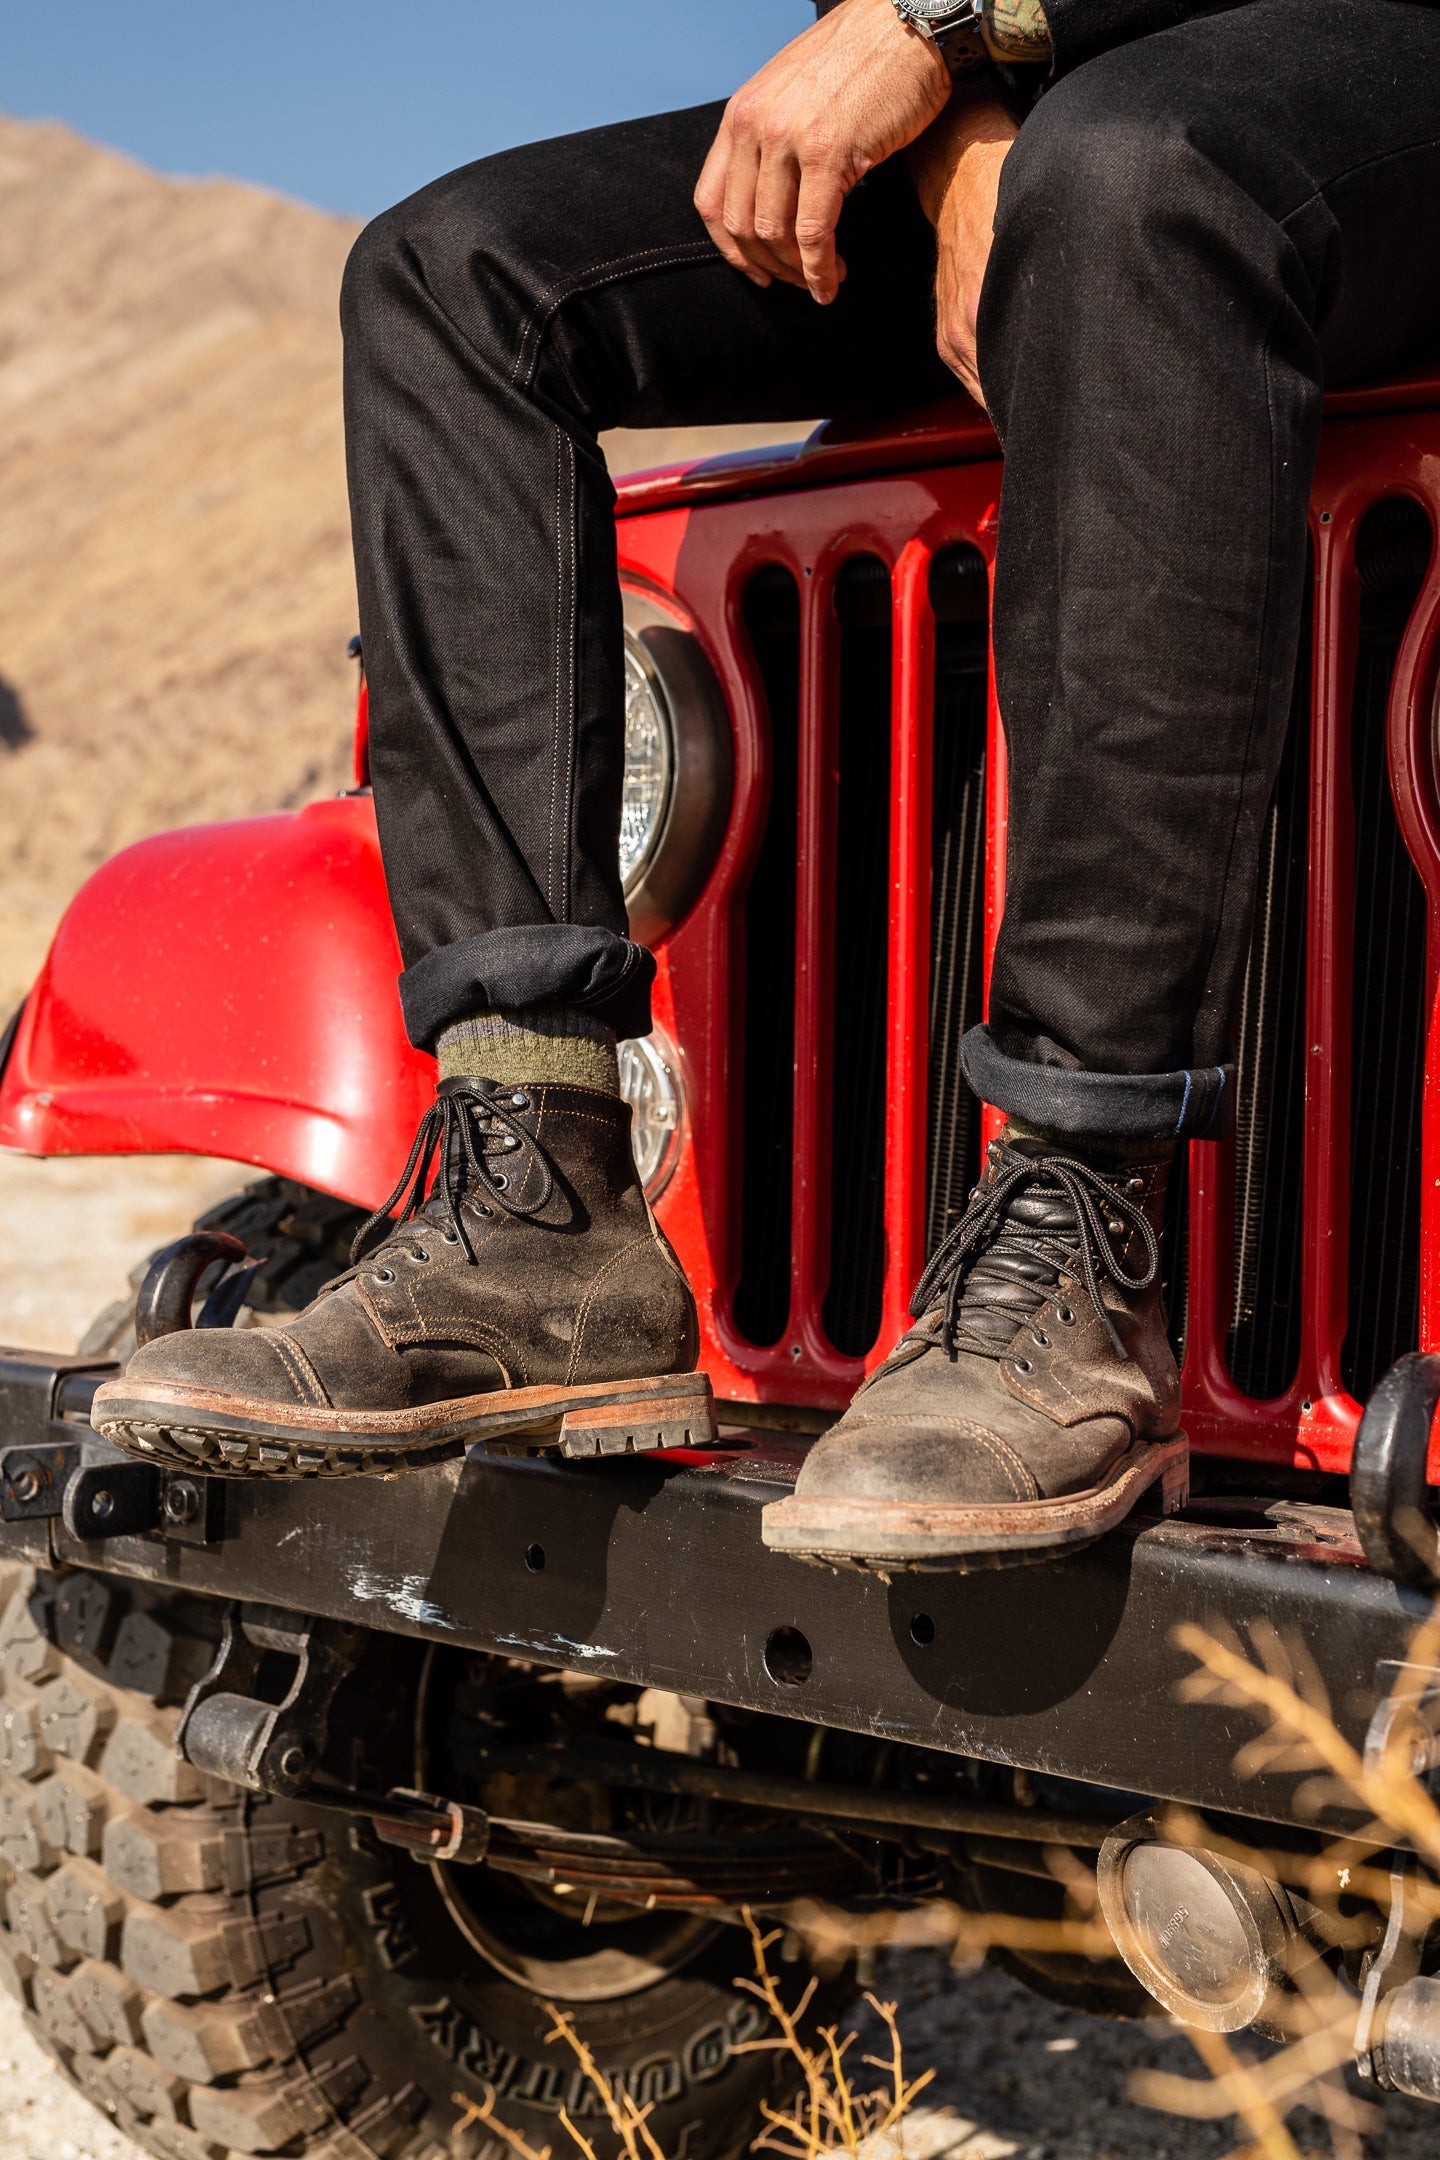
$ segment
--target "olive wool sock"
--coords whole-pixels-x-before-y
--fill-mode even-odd
[[[612,1095],[620,1094],[615,1032],[603,1022],[576,1008],[557,1003],[480,1011],[452,1025],[441,1033],[437,1047],[440,1078],[485,1077],[506,1085],[551,1082],[582,1086]]]

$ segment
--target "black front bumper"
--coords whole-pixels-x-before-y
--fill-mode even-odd
[[[88,1467],[83,1528],[95,1529],[94,1497],[124,1460],[88,1437],[88,1400],[112,1367],[0,1352],[0,1557],[140,1577],[177,1590],[270,1604],[462,1647],[507,1654],[985,1760],[1276,1821],[1309,1823],[1306,1769],[1239,1776],[1235,1757],[1260,1728],[1249,1711],[1179,1699],[1194,1662],[1174,1640],[1181,1622],[1294,1641],[1322,1676],[1339,1730],[1359,1746],[1374,1708],[1380,1663],[1402,1659],[1430,1601],[1371,1572],[1346,1511],[1289,1502],[1206,1501],[1170,1522],[1140,1521],[1064,1562],[972,1575],[870,1575],[804,1565],[762,1548],[759,1511],[792,1485],[806,1443],[749,1433],[713,1456],[582,1465],[484,1456],[385,1481],[273,1483],[167,1478],[129,1488],[117,1521],[148,1519],[156,1526],[121,1535],[77,1535],[73,1497],[67,1529],[63,1494],[83,1461]],[[1321,1822],[1337,1830],[1361,1819],[1333,1807]],[[48,1490],[40,1457],[49,1448],[56,1466]]]

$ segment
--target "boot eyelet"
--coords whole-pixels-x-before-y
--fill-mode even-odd
[[[478,1212],[487,1219],[493,1217],[493,1210],[488,1204],[482,1203],[478,1203]]]
[[[413,1264],[425,1264],[429,1262],[431,1256],[428,1250],[419,1249],[410,1251],[409,1256]]]
[[[529,1097],[522,1092],[516,1091],[510,1097],[510,1106],[518,1111],[527,1110],[530,1106]]]
[[[1031,1329],[1032,1340],[1038,1347],[1049,1347],[1049,1338],[1044,1333],[1035,1329]]]
[[[1019,1373],[1027,1375],[1033,1371],[1033,1362],[1027,1358],[1017,1358],[1013,1361],[1013,1369]]]
[[[387,1268],[375,1272],[373,1279],[377,1284],[392,1284],[396,1279],[395,1272],[391,1269]]]
[[[508,1177],[502,1173],[492,1173],[491,1182],[498,1192],[508,1189]]]
[[[1056,1318],[1061,1325],[1068,1326],[1075,1324],[1076,1317],[1074,1311],[1067,1306],[1061,1306],[1056,1308]]]
[[[1144,1188],[1144,1179],[1138,1176],[1133,1176],[1127,1180],[1126,1190],[1135,1193],[1142,1192]]]
[[[1112,1236],[1118,1236],[1122,1234],[1126,1226],[1119,1218],[1110,1218],[1107,1222],[1107,1229]]]
[[[443,1241],[448,1244],[458,1245],[460,1241],[458,1233],[452,1229],[445,1229],[442,1233]]]

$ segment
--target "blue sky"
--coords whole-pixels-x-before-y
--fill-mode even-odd
[[[724,96],[772,51],[814,18],[806,0],[323,0],[10,0],[0,47],[0,108],[19,117],[52,118],[170,173],[235,175],[349,214],[369,216],[444,170],[487,152],[552,133]]]

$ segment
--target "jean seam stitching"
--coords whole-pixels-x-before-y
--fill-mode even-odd
[[[1205,971],[1205,988],[1207,993],[1228,905],[1238,831],[1243,813],[1253,754],[1257,709],[1265,675],[1264,661],[1274,581],[1274,561],[1276,522],[1276,436],[1271,337],[1282,303],[1277,303],[1266,330],[1263,357],[1267,427],[1269,441],[1266,564],[1248,724],[1231,831],[1227,845],[1213,933]]]
[[[1299,202],[1279,216],[1276,221],[1282,229],[1294,218],[1318,201],[1324,201],[1329,192],[1360,173],[1440,146],[1440,134],[1407,144],[1398,149],[1392,149],[1362,160],[1329,177]]]
[[[619,972],[614,981],[595,990],[576,994],[572,1001],[582,1009],[610,1001],[616,994],[639,963],[642,948],[627,940],[628,950]]]
[[[565,674],[566,688],[565,729],[565,773],[563,799],[564,819],[561,870],[561,920],[568,923],[571,917],[571,876],[574,847],[574,791],[576,719],[576,664],[578,553],[575,454],[572,439],[562,432],[562,450],[566,482],[566,538],[569,560]]]
[[[723,260],[708,239],[667,248],[655,248],[608,260],[566,284],[553,286],[537,300],[521,333],[512,374],[512,386],[529,389],[545,332],[551,319],[570,297],[617,281],[638,270],[673,266],[714,253],[716,261]],[[535,350],[527,359],[527,352],[533,340]]]
[[[560,742],[563,702],[562,671],[562,621],[564,602],[564,540],[562,520],[562,469],[564,432],[557,428],[555,438],[555,511],[557,570],[553,675],[552,752],[549,829],[546,874],[546,898],[553,917],[556,911],[555,902]]]

